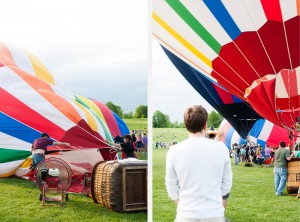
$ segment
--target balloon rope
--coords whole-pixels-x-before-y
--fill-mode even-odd
[[[98,140],[103,143],[109,146],[110,147],[114,147],[110,145],[110,144],[103,140],[97,137],[89,132],[80,126],[78,124],[77,126],[88,134],[95,138],[97,140]]]
[[[98,148],[99,147],[91,148],[86,148],[89,149],[100,149],[98,150],[103,149],[108,149],[112,150],[116,152],[117,152],[121,149],[116,148],[118,147],[110,146],[106,146],[108,147],[104,147]],[[59,147],[64,145],[56,145],[53,147],[57,147],[61,152],[64,152],[64,150],[63,150]],[[75,150],[80,150],[80,147],[70,146],[68,146],[74,149]],[[69,150],[67,151],[71,151],[73,150]]]
[[[292,67],[292,62],[290,52],[288,41],[287,36],[285,24],[284,22],[282,23],[283,25],[284,32],[286,44],[288,53],[290,65],[290,69],[292,69],[293,65]]]

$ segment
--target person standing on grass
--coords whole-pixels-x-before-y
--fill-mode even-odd
[[[245,160],[246,154],[245,145],[243,145],[240,149],[240,154],[241,162],[244,162]]]
[[[264,150],[265,155],[264,156],[265,160],[269,159],[270,158],[271,150],[269,147],[270,146],[266,146]]]
[[[286,144],[285,142],[280,142],[279,144],[279,148],[275,151],[274,166],[274,176],[275,192],[276,196],[281,196],[285,187],[287,179],[287,161],[289,161],[292,159],[293,155],[293,153],[290,154],[290,150],[286,149],[285,150]]]
[[[238,145],[239,144],[235,143],[232,145],[232,149],[234,153],[235,166],[236,165],[238,165],[240,158],[238,150]]]
[[[232,185],[232,173],[230,159],[228,154],[228,150],[225,144],[205,137],[206,133],[208,114],[204,107],[196,105],[187,109],[184,114],[184,122],[189,134],[189,138],[171,147],[167,153],[166,162],[166,172],[165,183],[169,197],[177,204],[177,209],[176,222],[187,221],[212,221],[214,222],[225,221],[224,212]]]
[[[141,153],[140,152],[143,146],[142,138],[141,134],[138,134],[137,137],[136,143],[135,141],[137,153]]]
[[[145,156],[147,156],[148,144],[148,137],[146,133],[144,133],[142,139],[143,146],[144,148],[144,152]]]

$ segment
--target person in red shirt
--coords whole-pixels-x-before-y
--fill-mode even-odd
[[[32,165],[31,169],[35,169],[39,163],[45,159],[45,153],[47,150],[47,146],[50,145],[61,145],[70,146],[70,144],[65,142],[53,141],[49,136],[47,133],[42,133],[40,138],[36,139],[33,143],[31,153],[32,151]]]

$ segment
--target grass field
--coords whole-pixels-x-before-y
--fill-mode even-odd
[[[39,197],[40,192],[35,183],[21,178],[12,177],[10,178],[0,178],[0,188],[1,192],[0,205],[0,222],[13,222],[17,221],[28,222],[36,222],[53,221],[57,222],[76,221],[112,221],[110,222],[119,221],[126,221],[130,222],[141,221],[147,221],[147,212],[129,213],[121,213],[113,212],[93,202],[92,198],[89,198],[84,195],[74,194],[69,194],[69,201],[64,201],[64,206],[60,207],[59,205],[47,206],[42,207]]]
[[[145,118],[137,118],[135,119],[123,119],[123,120],[127,125],[131,132],[132,129],[133,131],[133,129],[146,131],[147,129],[147,124],[148,126],[147,120],[149,119]]]
[[[233,185],[230,198],[228,202],[228,206],[225,213],[226,218],[233,222],[284,222],[282,221],[296,222],[300,222],[300,199],[295,199],[295,197],[287,195],[286,189],[284,193],[286,195],[278,197],[274,195],[273,168],[253,167],[245,167],[241,162],[238,166],[232,165],[233,175]],[[165,171],[165,157],[168,149],[155,149],[155,142],[158,141],[173,142],[175,134],[177,142],[178,142],[188,137],[185,129],[153,129],[153,200],[153,221],[157,222],[170,221],[174,220],[176,212],[176,205],[168,198],[164,183]]]

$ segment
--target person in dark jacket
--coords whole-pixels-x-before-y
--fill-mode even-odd
[[[120,144],[112,143],[108,141],[105,141],[111,145],[122,149],[122,159],[130,158],[134,158],[135,157],[134,154],[134,147],[133,142],[130,135],[125,135],[124,137],[124,141]]]

